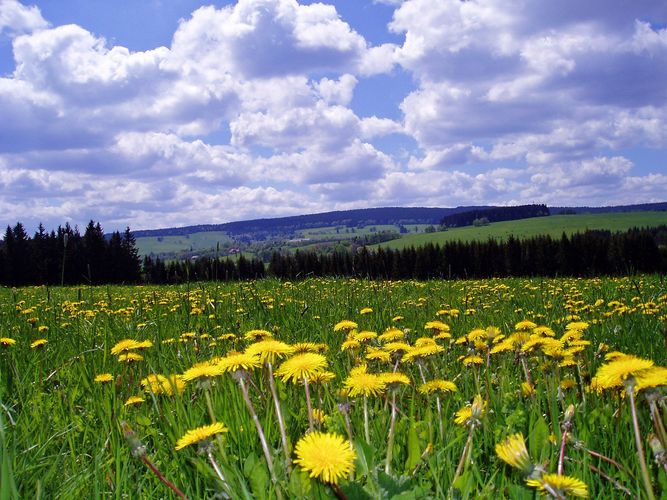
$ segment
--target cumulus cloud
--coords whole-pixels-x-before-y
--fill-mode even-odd
[[[634,165],[625,149],[647,147],[665,151],[667,136],[667,10],[662,3],[649,0],[534,1],[474,0],[375,0],[368,9],[395,9],[388,31],[393,43],[371,44],[365,37],[363,22],[352,27],[329,2],[302,4],[295,0],[240,0],[224,7],[204,6],[180,21],[170,44],[136,52],[78,25],[50,26],[38,8],[11,0],[0,0],[0,35],[12,45],[15,67],[11,74],[0,79],[0,205],[10,222],[27,214],[48,221],[100,219],[120,226],[154,227],[371,206],[406,205],[508,204],[538,201],[559,204],[659,201],[667,190],[663,164]],[[405,78],[397,109],[390,109],[388,85]],[[392,74],[381,82],[371,75]]]
[[[38,30],[46,28],[48,25],[47,21],[43,18],[38,7],[34,6],[26,6],[18,2],[18,0],[3,0],[0,4],[0,35],[6,34],[11,37],[24,33],[29,33]]]

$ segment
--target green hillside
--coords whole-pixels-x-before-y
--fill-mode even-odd
[[[493,223],[486,226],[455,228],[447,231],[424,234],[411,234],[373,247],[381,246],[385,248],[402,249],[411,246],[417,247],[429,243],[442,243],[459,240],[465,241],[484,240],[491,238],[503,239],[512,235],[521,238],[547,234],[557,238],[564,232],[568,234],[593,229],[616,231],[622,231],[635,227],[652,227],[667,223],[667,212],[661,211],[646,211],[642,212],[560,215]]]
[[[211,249],[215,249],[218,242],[222,245],[232,241],[225,232],[217,231],[211,232],[199,232],[187,235],[172,236],[144,237],[140,237],[136,238],[137,247],[141,255],[157,254],[168,253],[172,252],[176,253],[192,251],[198,251]]]

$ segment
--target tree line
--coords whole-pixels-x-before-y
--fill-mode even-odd
[[[460,227],[472,225],[475,221],[484,219],[488,222],[495,222],[513,220],[551,215],[549,209],[545,204],[532,204],[526,205],[501,207],[479,208],[459,213],[449,214],[441,219],[440,224],[443,227]]]
[[[7,226],[0,248],[0,284],[9,286],[74,284],[137,283],[142,279],[141,261],[138,255],[135,238],[128,227],[123,234],[117,231],[106,237],[100,224],[90,220],[82,236],[77,226],[73,228],[68,224],[48,233],[41,224],[32,238],[28,235],[22,223],[18,222],[14,227]]]
[[[667,273],[667,226],[629,230],[625,232],[589,231],[555,238],[547,235],[521,239],[510,237],[506,240],[456,241],[398,250],[362,247],[353,251],[339,251],[329,254],[306,251],[287,253],[274,252],[267,264],[258,258],[242,256],[220,259],[205,257],[183,261],[165,261],[147,256],[141,261],[137,253],[135,238],[128,228],[122,235],[116,231],[107,239],[100,225],[91,221],[82,235],[67,224],[48,234],[41,225],[31,239],[21,224],[7,228],[0,250],[0,284],[14,286],[34,284],[131,283],[171,284],[192,281],[229,281],[273,277],[290,280],[314,276],[329,276],[380,279],[488,278],[492,277],[569,276],[583,277],[640,273]]]

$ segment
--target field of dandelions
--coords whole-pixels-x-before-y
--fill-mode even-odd
[[[358,280],[310,279],[293,283],[270,280],[229,284],[201,284],[176,287],[94,287],[1,289],[0,294],[0,498],[347,498],[351,499],[468,498],[658,498],[667,496],[667,368],[667,283],[660,275],[611,279],[502,279],[478,281],[378,282]]]

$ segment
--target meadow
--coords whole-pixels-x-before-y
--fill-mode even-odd
[[[490,238],[501,240],[506,240],[510,235],[519,238],[526,238],[545,235],[557,238],[564,233],[568,235],[589,230],[602,230],[614,232],[626,231],[634,227],[656,227],[667,223],[667,213],[663,211],[645,211],[637,212],[561,215],[553,215],[546,217],[536,217],[511,221],[495,222],[485,226],[469,226],[424,234],[406,234],[402,238],[371,246],[398,249],[407,248],[411,246],[418,247],[427,243],[442,244],[451,241],[484,241]]]
[[[663,275],[596,279],[498,279],[474,281],[370,281],[350,279],[312,279],[294,282],[271,280],[174,286],[27,288],[0,290],[0,498],[352,498],[535,498],[536,492],[552,498],[657,498],[667,493],[666,371],[667,287]]]

